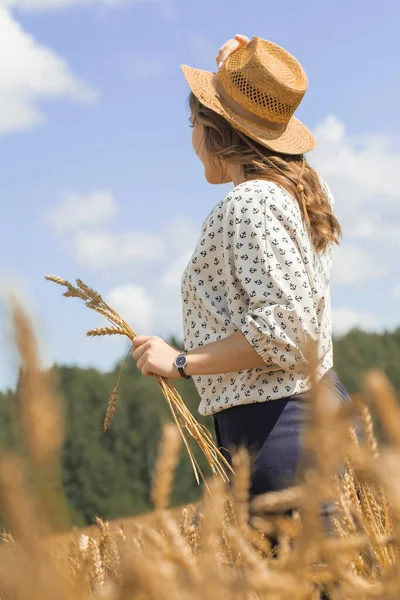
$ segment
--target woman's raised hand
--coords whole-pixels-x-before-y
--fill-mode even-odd
[[[234,52],[238,49],[246,46],[250,41],[250,40],[246,35],[238,34],[234,36],[234,38],[229,40],[224,44],[220,48],[216,57],[216,61],[219,69],[227,58]]]

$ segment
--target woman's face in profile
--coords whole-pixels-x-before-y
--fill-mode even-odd
[[[212,184],[221,184],[230,182],[232,179],[227,173],[225,168],[224,161],[216,161],[218,160],[211,161],[209,156],[204,146],[204,126],[193,121],[192,116],[191,116],[189,121],[193,124],[192,137],[192,143],[195,152],[203,164],[205,177],[208,182]]]

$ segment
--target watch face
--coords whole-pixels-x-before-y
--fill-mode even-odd
[[[176,360],[176,365],[179,367],[184,367],[186,363],[187,360],[185,356],[178,356]]]

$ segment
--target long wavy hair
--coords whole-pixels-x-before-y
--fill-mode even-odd
[[[204,125],[204,146],[209,156],[211,161],[225,161],[241,165],[245,180],[256,179],[266,179],[281,186],[296,199],[299,205],[301,214],[305,222],[306,218],[300,194],[296,186],[303,159],[303,155],[291,155],[278,153],[268,149],[237,130],[219,114],[205,106],[191,91],[188,100],[193,124]],[[304,158],[305,162],[302,181],[309,222],[310,238],[315,251],[324,251],[329,243],[334,243],[338,244],[342,233],[341,227],[333,211],[326,192],[323,188],[317,173]],[[260,151],[264,157],[274,165],[269,164],[245,141],[247,140]]]

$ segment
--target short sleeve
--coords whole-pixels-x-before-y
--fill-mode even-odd
[[[317,340],[319,328],[307,264],[312,260],[310,248],[299,210],[288,193],[274,183],[253,181],[239,185],[234,189],[226,203],[223,236],[225,266],[228,277],[227,297],[231,319],[269,367],[276,369],[277,364],[283,371],[304,372],[306,362],[304,345],[311,339]],[[243,311],[243,298],[247,309]],[[241,297],[242,303],[236,302]]]

